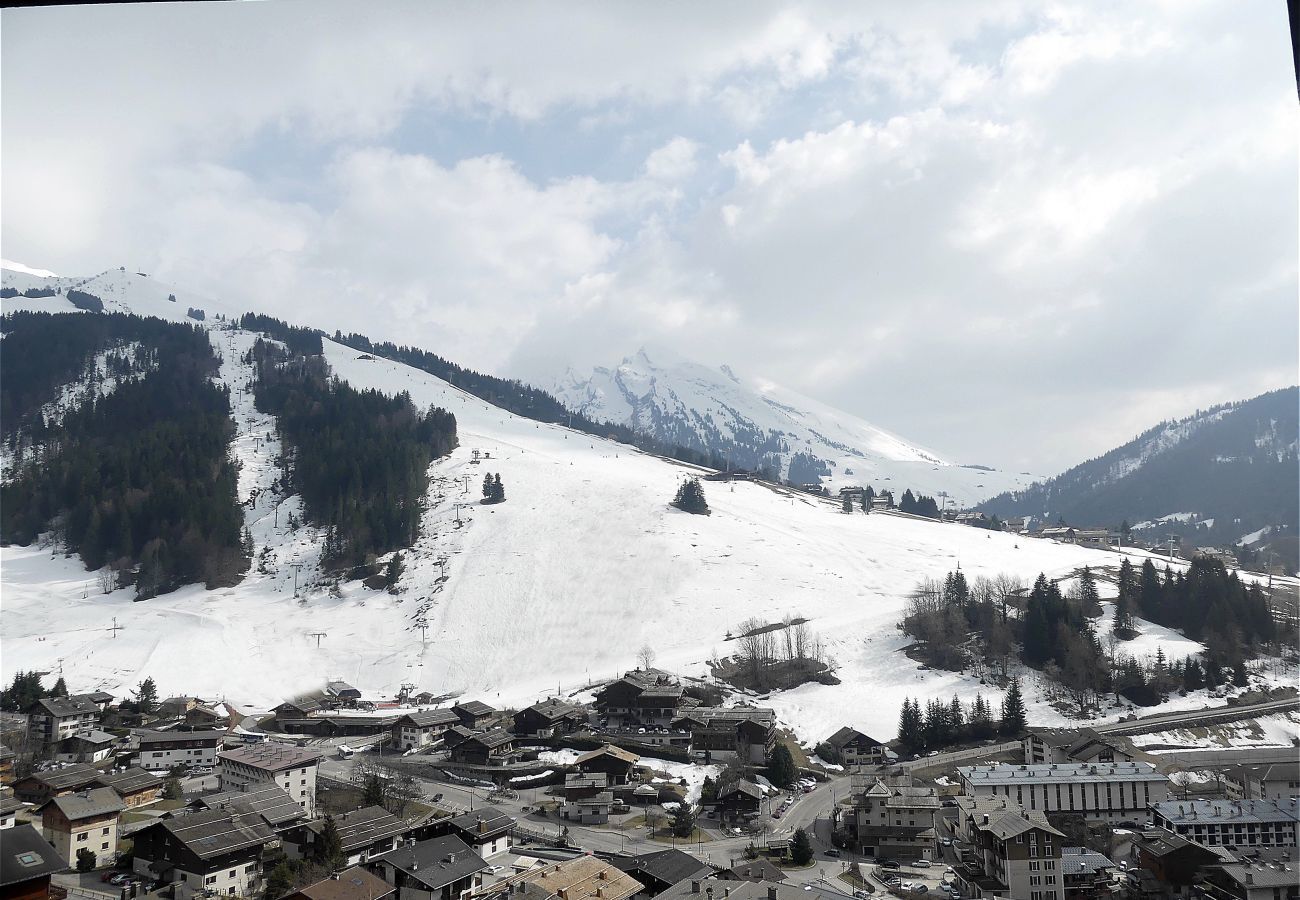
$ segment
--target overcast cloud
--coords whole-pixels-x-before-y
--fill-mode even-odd
[[[774,379],[964,461],[1051,473],[1109,448],[1159,420],[1297,381],[1297,107],[1285,5],[1277,2],[1025,3],[737,3],[267,3],[5,10],[2,19],[3,256],[70,275],[124,265],[288,319],[420,345],[470,366],[544,383],[566,368],[616,363],[645,342]]]

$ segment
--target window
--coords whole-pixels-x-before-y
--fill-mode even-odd
[[[1047,875],[1044,879],[1044,884],[1055,884],[1056,880],[1056,875]]]
[[[105,842],[101,844],[101,850],[106,851],[110,848],[108,842]]]
[[[1039,848],[1037,844],[1031,844],[1029,848],[1031,858],[1032,857],[1037,857]]]
[[[208,876],[205,880],[205,884],[215,884],[217,880],[217,875]]]
[[[253,873],[256,868],[256,864],[248,864],[245,869],[245,873]]]
[[[1024,835],[1019,833],[1016,837],[1016,844],[1020,844],[1024,842]]]
[[[1037,861],[1031,861],[1029,864],[1029,871],[1034,872],[1038,872],[1041,864]]]
[[[228,874],[229,879],[230,878],[235,878],[237,874],[237,870],[230,870]]]
[[[88,832],[78,833],[77,840],[78,842],[82,842],[86,841],[88,836]]]
[[[1029,882],[1031,886],[1039,886],[1041,883],[1041,877],[1037,875],[1033,875],[1029,877]]]
[[[102,834],[107,836],[110,832],[110,827],[106,827],[102,829]]]

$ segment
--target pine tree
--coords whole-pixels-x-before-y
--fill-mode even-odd
[[[86,847],[80,847],[76,853],[76,870],[79,872],[89,872],[94,870],[97,865],[97,858],[95,853]]]
[[[328,867],[332,871],[341,868],[345,858],[342,843],[337,824],[332,816],[327,814],[325,818],[317,851],[317,860]]]
[[[903,749],[908,752],[914,752],[924,746],[924,722],[918,701],[905,697],[900,713],[898,740]]]
[[[842,512],[846,514],[851,514],[853,511],[852,496],[846,492],[842,498]]]
[[[1095,580],[1089,567],[1085,566],[1079,574],[1079,597],[1084,613],[1089,616],[1097,614],[1100,608],[1099,596]]]
[[[401,553],[399,552],[394,554],[387,564],[385,578],[389,587],[391,587],[397,583],[404,571],[405,566]]]
[[[679,488],[671,505],[685,512],[696,514],[709,515],[711,511],[708,506],[700,483],[697,478],[689,478],[683,482]]]
[[[68,697],[68,690],[64,678],[60,674],[54,685],[50,692],[50,697]]]
[[[485,500],[489,500],[492,498],[493,488],[493,481],[491,473],[486,473],[484,479],[482,489],[482,495]]]
[[[803,828],[797,828],[792,836],[790,847],[791,859],[794,864],[800,866],[808,865],[812,861],[813,852],[809,836]]]
[[[501,480],[500,473],[497,473],[494,478],[492,498],[496,502],[500,502],[504,501],[505,497],[504,489]]]
[[[294,876],[287,860],[281,860],[269,874],[266,883],[263,895],[263,900],[279,900],[291,891],[294,886]]]
[[[780,787],[784,787],[794,782],[798,774],[791,752],[783,742],[778,742],[771,753],[768,760],[768,769],[771,782]]]
[[[158,697],[156,685],[152,677],[146,677],[139,685],[136,692],[137,707],[142,714],[148,714],[154,711],[158,702]]]
[[[1018,678],[1013,677],[1004,695],[1002,707],[1001,728],[1002,733],[1007,736],[1018,736],[1023,733],[1027,725],[1026,712]]]
[[[948,716],[949,722],[949,727],[952,733],[953,737],[958,737],[965,724],[965,716],[962,704],[958,696],[954,695],[950,703]]]
[[[384,781],[375,774],[371,774],[366,779],[364,784],[362,802],[362,806],[384,806],[387,799]]]

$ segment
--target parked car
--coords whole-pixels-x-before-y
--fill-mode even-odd
[[[917,883],[909,881],[903,881],[900,886],[902,891],[912,891],[917,887]]]
[[[828,857],[841,857],[841,850],[834,848],[825,850],[825,855]]]
[[[951,838],[942,838],[939,843],[943,846],[951,846],[953,842]]]
[[[929,868],[931,865],[931,861],[924,859],[920,859],[913,861],[911,865],[915,868]]]
[[[877,865],[882,868],[889,869],[900,869],[900,864],[897,860],[889,858],[882,858],[877,860]]]
[[[772,815],[772,819],[780,819],[783,813],[783,810],[779,809],[774,811]]]

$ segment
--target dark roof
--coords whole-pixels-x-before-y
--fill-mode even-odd
[[[24,824],[4,831],[4,839],[0,846],[0,886],[7,887],[68,870],[70,866],[60,858],[57,852],[32,825]]]
[[[97,777],[94,783],[112,788],[120,794],[124,795],[150,789],[162,787],[163,779],[150,773],[142,768],[132,767],[120,773],[105,773]]]
[[[671,886],[686,879],[704,877],[712,873],[712,868],[686,852],[675,849],[667,849],[635,856],[625,861],[611,860],[618,868],[638,878],[643,874]]]
[[[321,702],[316,698],[305,698],[297,700],[285,701],[273,709],[273,712],[283,709],[292,709],[301,712],[306,713],[318,710],[322,708]]]
[[[380,900],[396,891],[395,887],[389,885],[377,876],[358,866],[354,866],[334,876],[301,888],[288,896],[293,897],[304,897],[308,900]]]
[[[277,838],[275,834],[258,815],[250,813],[231,814],[218,810],[206,810],[175,818],[162,820],[145,828],[162,828],[169,832],[173,837],[201,859],[208,859],[226,854],[236,850],[262,845]]]
[[[577,714],[583,714],[579,707],[556,698],[550,698],[527,708],[524,712],[531,712],[543,718],[553,722]]]
[[[1200,854],[1212,859],[1216,855],[1210,850],[1200,844],[1164,829],[1157,829],[1150,831],[1143,832],[1139,845],[1142,851],[1159,858],[1184,850],[1189,850],[1194,854]]]
[[[100,711],[99,706],[87,697],[80,695],[67,697],[48,697],[37,700],[25,710],[29,714],[43,714],[61,718],[90,714],[98,715]]]
[[[496,712],[496,709],[481,701],[475,700],[462,703],[458,703],[452,708],[456,711],[474,717],[478,717],[490,715]]]
[[[734,782],[730,782],[720,786],[718,792],[719,800],[735,793],[740,793],[761,801],[764,794],[762,789],[757,785],[745,779],[737,778]]]
[[[117,792],[107,786],[80,792],[62,795],[51,799],[42,806],[54,805],[70,822],[113,813],[120,813],[125,807]]]
[[[306,817],[300,805],[278,786],[267,783],[264,787],[246,792],[230,791],[212,794],[198,798],[195,802],[207,809],[218,809],[228,812],[257,814],[272,828],[283,826]]]
[[[458,723],[460,719],[452,709],[434,709],[430,710],[422,710],[405,714],[394,723],[398,725],[405,723],[421,728],[443,725],[450,725]]]
[[[405,834],[411,830],[412,827],[380,806],[369,806],[333,817],[344,852],[348,852],[367,846],[377,841]],[[306,827],[319,834],[324,830],[326,820],[322,818],[308,823]]]
[[[692,879],[676,884],[657,896],[666,900],[700,900],[708,895],[711,889],[715,898],[721,898],[725,892],[730,900],[768,900],[770,889],[776,890],[778,900],[797,900],[805,894],[799,885],[778,885],[768,881],[703,879],[698,895],[693,892],[693,882],[700,879]]]
[[[498,808],[490,805],[455,816],[448,820],[448,824],[463,834],[485,838],[500,834],[513,828],[516,823],[515,819]]]
[[[751,881],[765,881],[778,882],[786,880],[785,872],[768,860],[760,858],[753,860],[743,860],[723,871],[719,876],[726,880],[729,874],[734,880]]]
[[[1061,869],[1064,875],[1075,875],[1094,874],[1101,870],[1115,868],[1116,864],[1102,853],[1083,847],[1061,847]]]
[[[441,737],[444,746],[449,747],[457,746],[465,740],[478,734],[472,730],[459,725],[450,727]]]
[[[474,734],[465,738],[461,745],[472,742],[476,742],[488,749],[493,749],[516,741],[515,736],[501,727],[487,732]]]
[[[66,740],[79,740],[90,744],[97,745],[110,744],[117,740],[116,736],[99,729],[87,729],[71,736]]]
[[[85,699],[95,703],[111,703],[115,696],[103,691],[96,691],[90,693],[75,695],[79,698]]]
[[[76,789],[86,786],[97,780],[101,774],[100,770],[88,764],[75,764],[59,769],[35,773],[29,777],[55,791],[63,790]]]
[[[448,835],[423,841],[371,858],[368,865],[384,862],[405,873],[408,877],[433,889],[441,888],[488,868],[488,864],[458,836]]]
[[[26,804],[14,797],[10,796],[0,797],[0,815],[6,815],[15,812],[24,808]]]
[[[826,742],[837,749],[841,749],[851,742],[860,738],[873,745],[879,745],[880,743],[864,733],[861,732],[848,726],[844,726],[831,735]]]
[[[360,694],[359,690],[345,681],[339,680],[327,682],[326,693],[338,696],[345,692]]]

